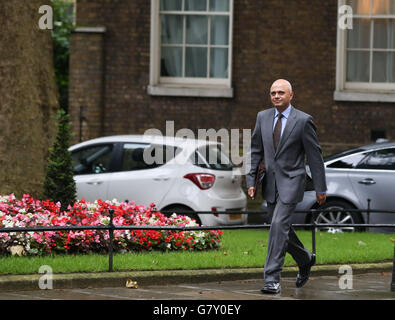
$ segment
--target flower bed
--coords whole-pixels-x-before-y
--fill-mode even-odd
[[[1,228],[43,226],[75,226],[88,225],[93,226],[108,225],[110,220],[108,213],[110,209],[114,210],[113,225],[158,226],[176,226],[187,227],[198,226],[195,220],[188,217],[174,214],[168,217],[156,211],[153,204],[149,207],[122,202],[98,200],[92,203],[81,200],[62,212],[60,208],[60,203],[54,203],[48,200],[40,201],[26,194],[19,200],[12,194],[8,196],[0,196],[0,254],[6,254],[10,252],[10,248],[18,246],[24,254],[31,255],[49,254],[55,252],[85,253],[94,252],[108,252],[109,234],[107,230],[59,231],[33,232],[13,232],[9,233],[1,232]],[[129,251],[144,250],[205,250],[219,247],[222,233],[220,230],[203,231],[139,230],[114,230],[114,250],[121,253]]]

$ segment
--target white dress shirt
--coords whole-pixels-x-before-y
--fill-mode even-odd
[[[282,136],[286,123],[291,111],[292,105],[289,105],[287,109],[282,112],[283,118],[282,116],[281,122],[282,120],[282,125],[281,136]],[[276,107],[275,109],[275,114],[273,126],[272,130],[274,131],[275,126],[277,122],[279,113]]]

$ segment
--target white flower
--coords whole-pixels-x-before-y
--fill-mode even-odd
[[[193,230],[194,235],[198,238],[204,238],[205,237],[205,233],[202,231],[194,232]]]
[[[97,209],[97,203],[95,200],[95,203],[91,204],[93,203],[87,203],[87,209],[91,211],[95,211],[93,210]]]
[[[26,251],[31,254],[37,254],[38,253],[38,249],[32,248],[34,249],[28,248],[30,249],[25,248],[28,249]]]
[[[101,223],[104,225],[108,225],[110,221],[110,218],[108,217],[104,217],[101,219]]]

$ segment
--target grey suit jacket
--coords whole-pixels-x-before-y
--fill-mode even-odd
[[[246,180],[247,188],[254,186],[256,170],[259,163],[263,158],[266,169],[266,174],[263,186],[263,198],[272,203],[275,202],[275,187],[277,186],[278,193],[281,201],[286,204],[297,203],[303,200],[306,180],[305,159],[306,156],[310,168],[314,186],[315,192],[326,192],[327,188],[326,185],[325,172],[321,148],[317,138],[315,125],[311,116],[293,107],[292,108],[282,135],[276,152],[275,153],[273,142],[273,128],[275,108],[265,110],[258,113],[255,127],[251,139],[250,162],[251,168],[246,175]]]

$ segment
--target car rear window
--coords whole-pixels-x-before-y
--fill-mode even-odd
[[[374,151],[368,154],[368,155],[362,162],[358,164],[358,168],[364,169],[368,169],[391,170],[395,170],[395,148],[390,148],[392,149],[385,149]]]
[[[172,146],[163,145],[157,146],[147,144],[125,143],[123,146],[122,158],[121,171],[130,171],[135,170],[150,169],[158,167],[173,159],[177,152],[177,148]]]
[[[208,145],[206,146],[200,147],[194,152],[192,162],[196,165],[200,167],[212,169],[217,170],[231,170],[235,167],[227,154],[223,151],[219,145]]]

